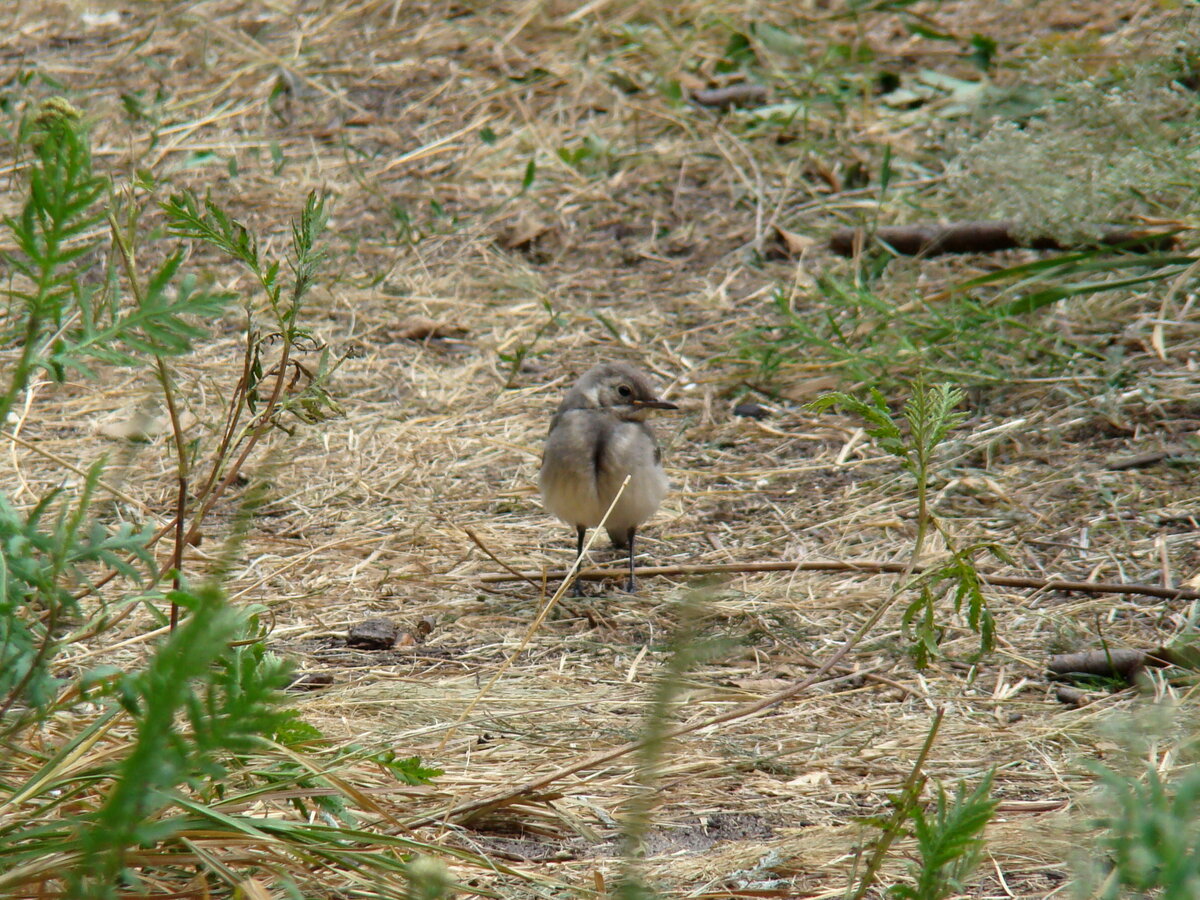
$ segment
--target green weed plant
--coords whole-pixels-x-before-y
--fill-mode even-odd
[[[332,866],[367,885],[361,896],[399,896],[407,890],[410,854],[431,849],[418,842],[359,829],[354,799],[334,773],[369,756],[352,750],[317,765],[304,760],[320,734],[300,720],[283,695],[292,667],[269,650],[257,607],[230,604],[217,578],[189,577],[184,552],[213,503],[238,476],[261,438],[287,415],[310,423],[337,412],[325,386],[332,364],[305,365],[300,358],[318,348],[303,323],[303,299],[321,273],[324,200],[312,195],[294,226],[289,264],[262,259],[254,236],[212,201],[181,193],[163,205],[176,244],[146,275],[138,268],[139,212],[94,168],[86,124],[69,103],[47,102],[16,129],[29,155],[21,209],[3,220],[9,251],[0,344],[14,353],[0,386],[0,425],[40,373],[57,382],[116,366],[152,371],[172,417],[178,488],[173,520],[165,529],[121,520],[97,496],[107,489],[104,459],[90,464],[74,487],[56,487],[22,508],[0,493],[0,847],[0,893],[106,900],[166,883],[229,894],[252,875],[296,897],[313,871]],[[218,445],[207,458],[181,435],[171,361],[193,352],[214,321],[240,300],[248,324],[245,351]],[[101,645],[118,622],[137,607],[157,611],[170,606],[170,629],[136,665],[81,668],[71,663],[76,644]],[[212,244],[253,271],[263,293],[252,299],[208,288],[184,266],[189,255],[181,240]],[[371,763],[407,783],[424,783],[439,774],[413,759],[371,757]],[[263,492],[255,487],[221,556],[231,559]],[[176,538],[170,564],[160,568],[152,547],[170,532]],[[218,834],[233,860],[206,849]],[[188,489],[194,466],[202,468],[197,491]]]

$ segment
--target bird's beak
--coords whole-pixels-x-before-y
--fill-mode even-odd
[[[658,399],[650,400],[635,400],[632,404],[635,408],[648,409],[671,410],[677,410],[678,406],[671,402]]]

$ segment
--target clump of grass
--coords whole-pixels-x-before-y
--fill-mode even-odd
[[[748,379],[769,392],[786,385],[787,366],[798,361],[826,366],[847,386],[874,385],[889,393],[920,371],[971,387],[1003,385],[1015,367],[1027,372],[1047,373],[1066,368],[1078,355],[1075,347],[1063,347],[1057,337],[1034,323],[1022,321],[1004,310],[996,309],[977,291],[954,291],[938,298],[913,297],[909,303],[896,304],[876,278],[850,279],[828,274],[816,279],[817,302],[806,301],[803,309],[797,309],[788,290],[780,287],[772,293],[774,323],[753,329],[740,339],[739,356],[752,366]]]
[[[1069,372],[1087,374],[1107,368],[1112,358],[1104,351],[1109,332],[1100,331],[1092,337],[1065,332],[1044,315],[1061,301],[1110,293],[1145,292],[1188,275],[1197,258],[1187,253],[1114,254],[1108,250],[1094,249],[1015,264],[961,282],[932,296],[916,296],[901,305],[889,300],[881,276],[888,258],[875,257],[866,276],[854,279],[825,276],[817,279],[818,302],[798,311],[790,291],[777,287],[772,296],[775,323],[754,328],[741,337],[737,357],[752,366],[746,378],[768,394],[786,386],[789,367],[797,363],[826,367],[848,386],[872,385],[890,394],[920,372],[987,392],[1004,391],[1014,378],[1049,377]]]
[[[1106,730],[1117,748],[1106,765],[1090,762],[1088,766],[1098,779],[1091,825],[1098,829],[1091,854],[1077,860],[1076,896],[1109,900],[1152,896],[1173,900],[1195,897],[1200,890],[1200,772],[1196,768],[1195,714],[1191,702],[1180,704],[1164,702],[1148,706],[1129,718],[1124,714],[1110,720]]]
[[[1181,91],[1168,67],[1161,61],[1133,70],[1122,70],[1086,77],[1074,77],[1054,91],[1053,99],[1043,105],[1026,121],[1001,120],[961,149],[949,166],[951,199],[977,217],[1013,219],[1026,234],[1053,234],[1065,240],[1095,238],[1102,223],[1129,220],[1139,215],[1181,217],[1194,213],[1200,182],[1196,177],[1200,128],[1196,123],[1194,100]]]

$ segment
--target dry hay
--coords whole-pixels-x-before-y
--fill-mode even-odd
[[[811,16],[810,42],[856,41],[852,21],[824,16],[821,4],[720,4],[371,2],[256,4],[219,1],[171,4],[15,3],[0,45],[5,62],[54,77],[93,122],[99,163],[115,175],[149,167],[171,185],[205,188],[282,253],[289,221],[311,188],[332,194],[331,259],[309,314],[315,333],[339,352],[355,349],[333,384],[346,417],[271,439],[272,504],[255,522],[230,588],[234,598],[270,607],[274,646],[309,671],[333,672],[336,685],[297,698],[307,718],[332,737],[419,755],[447,771],[433,791],[396,798],[393,812],[405,819],[505,788],[636,737],[689,584],[683,579],[645,581],[640,595],[592,598],[552,619],[441,748],[442,738],[520,642],[541,600],[527,584],[481,589],[477,576],[498,570],[466,533],[521,570],[560,568],[569,558],[569,531],[541,514],[534,486],[539,447],[553,405],[570,380],[597,358],[634,359],[654,371],[685,411],[660,423],[674,490],[641,547],[656,564],[819,558],[905,559],[914,537],[915,500],[905,478],[845,418],[807,413],[801,404],[829,386],[828,372],[798,354],[777,373],[776,415],[761,423],[729,414],[751,373],[736,351],[741,335],[770,316],[770,291],[853,266],[815,253],[800,262],[751,257],[770,248],[774,223],[818,236],[874,207],[874,194],[822,182],[879,162],[883,141],[903,152],[923,145],[923,128],[865,98],[814,113],[796,148],[769,135],[748,138],[711,111],[672,103],[653,87],[661,78],[702,85],[726,46],[730,24]],[[771,711],[688,736],[668,750],[658,782],[646,874],[667,890],[694,897],[757,884],[812,897],[839,895],[864,832],[857,819],[885,812],[940,707],[947,717],[926,769],[936,779],[974,781],[996,765],[999,807],[973,897],[1049,896],[1067,879],[1066,851],[1089,784],[1077,761],[1097,754],[1096,722],[1135,700],[1128,691],[1077,710],[1056,704],[1042,673],[1046,653],[1064,646],[1155,646],[1181,624],[1182,605],[1121,597],[992,590],[1001,647],[977,668],[962,663],[976,640],[958,621],[943,646],[950,659],[914,673],[894,610],[847,662],[875,677],[841,677]],[[1106,472],[1108,455],[1142,450],[1196,429],[1195,338],[1187,320],[1167,322],[1165,360],[1146,341],[1160,302],[1128,293],[1059,305],[1054,326],[1081,334],[1111,331],[1137,381],[1112,388],[1097,371],[1022,379],[982,394],[936,489],[936,511],[963,540],[997,540],[1027,574],[1108,580],[1187,580],[1200,564],[1190,518],[1162,526],[1150,513],[1191,499],[1191,474],[1177,466]],[[701,631],[734,637],[735,649],[688,675],[677,720],[696,721],[805,677],[891,593],[894,577],[775,573],[728,577],[705,598]],[[3,488],[24,504],[64,475],[43,450],[80,464],[116,450],[121,515],[166,521],[174,490],[166,434],[128,452],[99,429],[129,416],[155,394],[151,377],[114,370],[101,383],[39,384],[11,442]],[[560,799],[510,808],[471,828],[447,828],[442,839],[587,888],[617,868],[612,842],[637,785],[629,756],[555,784]],[[1145,2],[1007,4],[946,3],[930,8],[950,31],[991,33],[1024,62],[1074,42],[1097,68],[1149,50],[1168,14]],[[232,315],[200,354],[176,364],[195,435],[207,438],[238,367],[238,320]],[[891,14],[866,15],[860,36],[904,73],[928,66],[969,73],[941,43],[911,37]],[[879,288],[898,303],[989,269],[994,259],[897,262]],[[436,624],[425,642],[376,654],[344,648],[347,625],[377,615]],[[132,617],[90,652],[112,661],[135,659],[149,643],[148,619]],[[159,139],[123,114],[120,93],[138,90],[147,108],[161,89]],[[200,252],[192,261],[227,287],[250,290],[244,274]],[[213,556],[237,502],[222,504],[193,565]],[[911,203],[938,211],[937,178],[908,177]],[[402,322],[424,315],[457,336],[411,340]],[[593,153],[573,168],[558,156],[588,140]],[[37,82],[24,95],[32,101],[57,89]]]

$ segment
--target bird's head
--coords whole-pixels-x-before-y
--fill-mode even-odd
[[[582,376],[568,394],[559,411],[571,408],[598,408],[610,410],[621,419],[643,422],[654,410],[674,410],[678,408],[674,403],[660,399],[648,377],[635,367],[624,363],[603,363],[592,368]]]

